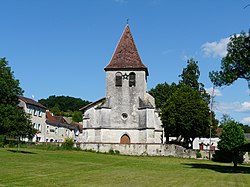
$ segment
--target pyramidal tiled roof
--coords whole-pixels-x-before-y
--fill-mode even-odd
[[[122,35],[120,40],[117,46],[109,64],[104,68],[105,71],[109,70],[118,69],[141,69],[146,71],[146,72],[148,76],[148,71],[146,66],[143,64],[141,60],[135,44],[133,38],[128,24],[127,24]]]

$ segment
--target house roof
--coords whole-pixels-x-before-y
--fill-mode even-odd
[[[147,67],[143,64],[141,60],[134,41],[128,24],[127,24],[122,35],[120,39],[113,55],[110,62],[109,63],[104,69],[105,71],[109,70],[124,69],[138,69],[145,70],[147,75],[148,75],[148,71]]]
[[[71,119],[71,122],[67,121],[63,116],[54,116],[48,111],[46,111],[46,122],[51,125],[54,125],[63,127],[68,128],[72,130],[72,129],[79,128],[80,132],[83,128],[83,125],[79,123],[73,122]]]
[[[80,109],[78,109],[84,113],[84,111],[92,107],[100,104],[104,102],[105,102],[106,98],[105,97],[101,99],[100,99],[85,106]]]
[[[75,128],[79,128],[80,131],[82,131],[83,127],[83,125],[79,123],[73,121],[69,124]]]
[[[51,112],[46,111],[46,119],[50,121],[57,122],[56,118],[50,113]]]
[[[150,102],[149,100],[142,100],[139,96],[139,109],[144,109],[149,108],[154,109],[154,107]]]
[[[47,108],[40,103],[32,99],[21,96],[18,96],[19,99],[23,101],[27,104],[33,105],[41,108],[45,109]]]

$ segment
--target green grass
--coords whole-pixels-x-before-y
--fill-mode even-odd
[[[77,151],[50,150],[28,149],[21,148],[22,152],[16,152],[16,149],[1,149],[0,150],[0,187],[5,186],[175,186],[196,187],[205,186],[209,187],[220,186],[250,186],[250,165],[240,165],[238,169],[234,170],[231,164],[225,164],[208,161],[191,159],[184,159],[169,157],[142,157],[114,155]]]

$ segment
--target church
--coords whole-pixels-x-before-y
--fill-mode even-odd
[[[103,98],[80,109],[83,114],[83,129],[82,140],[84,143],[125,144],[161,144],[163,141],[163,130],[161,121],[159,116],[159,112],[156,108],[154,99],[151,95],[147,93],[147,78],[149,75],[148,69],[142,62],[138,52],[128,24],[127,24],[109,63],[104,69],[106,73],[106,96]]]

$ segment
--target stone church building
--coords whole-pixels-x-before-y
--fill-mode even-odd
[[[128,24],[127,24],[120,39],[110,62],[104,69],[106,73],[106,97],[90,104],[80,109],[83,113],[83,143],[100,143],[131,144],[158,144],[162,143],[163,135],[163,130],[161,121],[159,116],[159,112],[155,107],[155,102],[153,97],[147,93],[147,77],[149,76],[148,69],[142,62],[137,50]]]

